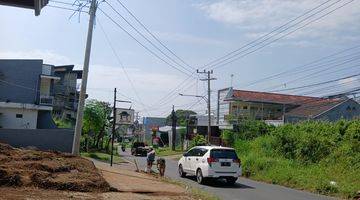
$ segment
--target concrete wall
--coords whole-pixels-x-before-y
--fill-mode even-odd
[[[0,106],[0,126],[5,129],[36,129],[37,125],[38,111],[33,109],[10,108],[1,108]],[[17,118],[16,115],[21,113],[22,117],[23,118]]]
[[[19,103],[25,103],[34,104],[37,100],[37,91],[40,85],[39,80],[39,76],[42,72],[42,68],[43,60],[8,60],[0,59],[0,79],[2,82],[0,80],[0,102],[7,102],[7,101]]]
[[[15,147],[27,147],[32,146],[37,148],[41,150],[52,150],[64,152],[71,152],[73,139],[74,130],[68,129],[21,129],[23,130],[15,129],[0,129],[0,142],[9,144]]]

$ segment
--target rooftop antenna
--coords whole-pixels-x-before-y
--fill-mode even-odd
[[[231,74],[231,82],[230,86],[233,87],[233,80],[234,74]]]

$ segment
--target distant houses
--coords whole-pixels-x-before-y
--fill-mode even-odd
[[[73,66],[57,66],[45,64],[39,59],[0,59],[0,141],[6,142],[14,146],[22,147],[29,146],[34,146],[38,148],[71,152],[72,141],[73,137],[73,130],[58,129],[53,119],[53,113],[60,118],[75,119],[77,103],[76,97],[77,93],[76,88],[76,81],[81,75],[81,71],[73,71]]]
[[[235,90],[232,88],[227,88],[218,91],[217,124],[222,128],[229,128],[243,120],[262,120],[269,124],[279,125],[285,123],[293,123],[308,120],[320,120],[335,121],[341,119],[353,119],[360,116],[360,107],[359,103],[352,99],[346,97],[328,98],[292,95],[242,90]]]
[[[65,66],[54,66],[54,75],[61,78],[60,80],[54,83],[54,93],[53,116],[59,119],[65,120],[69,120],[76,121],[76,115],[78,102],[79,92],[77,89],[77,80],[82,78],[82,70],[73,70],[74,65],[67,65]]]
[[[61,78],[54,75],[54,66],[43,64],[43,60],[0,60],[0,114],[0,127],[6,129],[47,129],[56,128],[56,127],[52,119],[52,112],[54,99],[53,92],[53,88],[54,82],[59,81]]]

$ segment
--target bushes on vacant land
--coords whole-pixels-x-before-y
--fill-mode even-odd
[[[253,139],[262,135],[264,135],[269,134],[271,130],[273,130],[274,127],[266,124],[262,121],[247,120],[238,124],[235,128],[236,135],[236,139],[241,139],[246,140]]]
[[[360,188],[360,120],[347,121],[342,120],[336,123],[324,122],[305,122],[297,124],[288,124],[274,128],[275,127],[253,127],[249,130],[259,131],[256,133],[248,133],[249,129],[241,132],[232,132],[232,136],[235,138],[233,144],[242,160],[244,172],[248,173],[255,179],[302,189],[306,189],[324,194],[336,195],[347,198],[353,197]]]
[[[221,135],[221,137],[224,142],[227,146],[233,146],[235,141],[240,139],[241,140],[250,140],[260,136],[269,134],[275,127],[270,125],[268,125],[261,121],[247,120],[244,121],[235,126],[234,130],[224,130]]]
[[[275,137],[275,144],[274,148],[282,155],[286,158],[299,160],[305,162],[311,162],[313,163],[318,161],[331,153],[337,142],[340,134],[336,131],[336,127],[329,123],[319,122],[307,122],[303,123],[294,125],[290,124],[278,127],[270,133]]]

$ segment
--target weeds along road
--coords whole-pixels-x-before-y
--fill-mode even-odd
[[[177,161],[169,159],[166,159],[166,167],[165,176],[178,181],[181,181],[193,187],[195,187],[213,194],[223,200],[323,200],[336,199],[329,197],[315,194],[303,191],[288,188],[281,186],[275,185],[259,182],[244,178],[239,178],[237,182],[234,186],[227,186],[219,181],[214,181],[207,185],[201,185],[196,182],[195,178],[190,177],[184,178],[179,178],[178,173]],[[144,170],[146,165],[146,157],[135,157],[130,154],[130,149],[127,149],[126,152],[118,152],[126,160],[133,162],[135,158],[139,166],[139,169]],[[154,165],[153,168],[157,168]]]

